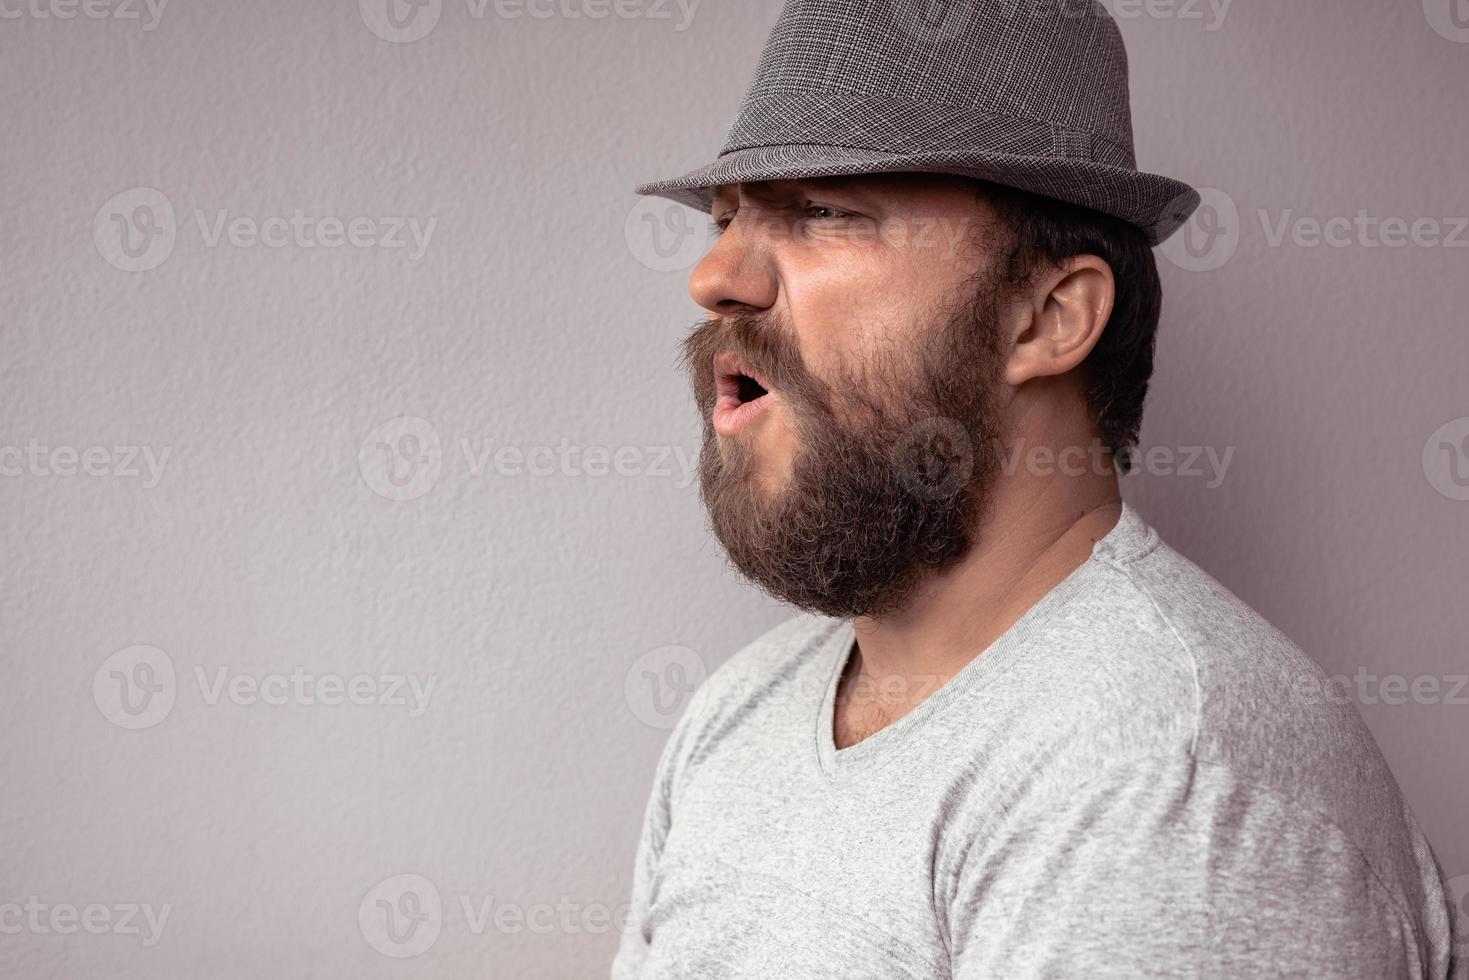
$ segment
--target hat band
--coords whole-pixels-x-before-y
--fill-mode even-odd
[[[1062,127],[1052,123],[983,111],[957,104],[923,102],[833,90],[750,96],[730,131],[720,156],[742,149],[786,145],[824,145],[899,154],[938,153],[996,153],[1086,161],[1136,169],[1133,152],[1096,133]]]

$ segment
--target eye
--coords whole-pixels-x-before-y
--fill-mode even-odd
[[[737,209],[723,213],[711,221],[711,232],[716,235],[722,234],[728,227],[734,219]]]
[[[835,218],[851,216],[846,212],[833,207],[814,204],[806,205],[805,212],[808,216],[823,220],[829,220]]]

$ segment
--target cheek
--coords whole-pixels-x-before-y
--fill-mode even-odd
[[[897,296],[874,296],[868,304],[850,310],[837,319],[825,321],[820,335],[801,339],[809,370],[829,385],[842,389],[851,384],[890,376],[896,371],[902,371],[910,359],[916,338],[915,333],[921,326],[906,303],[893,301]]]
[[[810,373],[829,384],[860,375],[884,354],[899,348],[914,327],[908,304],[910,300],[899,291],[873,290],[868,283],[860,282],[827,292],[809,295],[799,308],[793,308],[791,317],[803,362]]]
[[[931,250],[851,244],[845,247],[829,245],[820,256],[803,256],[783,271],[785,297],[805,365],[813,375],[830,383],[859,377],[883,364],[901,363],[904,355],[913,349],[917,333],[925,329],[959,274]]]

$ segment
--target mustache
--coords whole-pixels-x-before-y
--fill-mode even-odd
[[[713,365],[714,356],[727,350],[738,354],[776,390],[789,400],[812,399],[821,400],[823,385],[807,370],[799,345],[786,317],[778,313],[756,314],[742,312],[723,316],[711,316],[697,322],[679,346],[679,364],[690,376],[699,407],[706,411],[714,404],[716,388]]]

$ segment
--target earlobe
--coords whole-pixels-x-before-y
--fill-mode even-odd
[[[1004,381],[1011,386],[1016,387],[1040,375],[1036,358],[1037,339],[1043,332],[1040,322],[1043,311],[1028,301],[1020,309],[1012,334],[1014,342],[1005,366]]]

